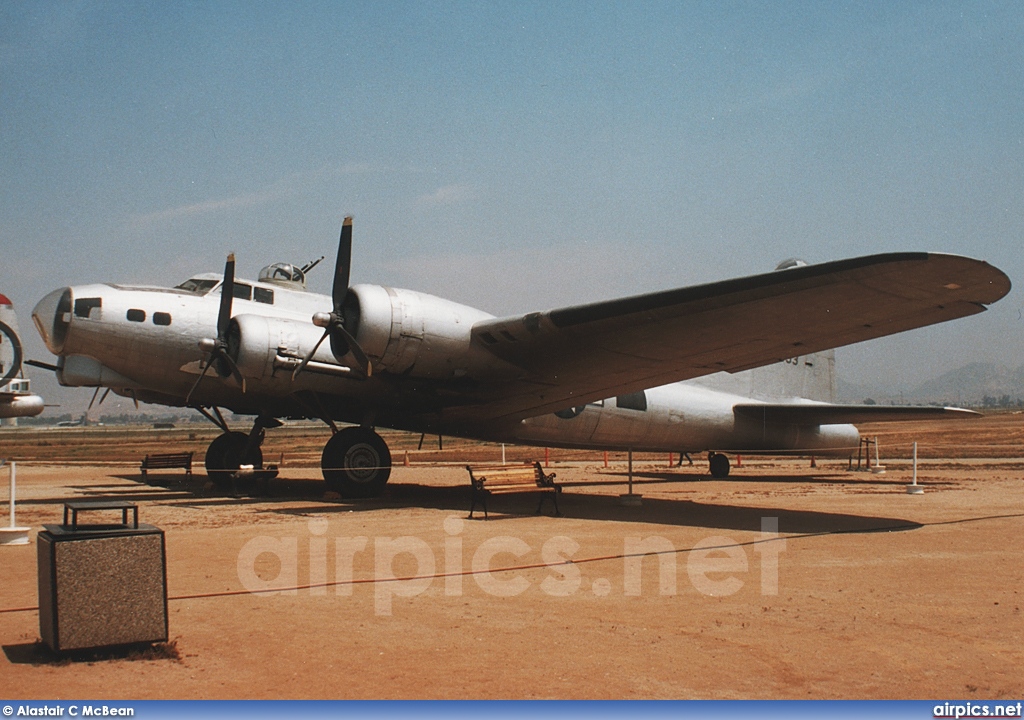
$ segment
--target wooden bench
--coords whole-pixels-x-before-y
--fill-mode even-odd
[[[488,516],[487,498],[491,495],[499,493],[533,491],[542,493],[536,512],[540,512],[545,499],[550,497],[554,503],[555,515],[561,515],[557,502],[557,497],[562,488],[554,483],[555,473],[546,473],[538,461],[531,465],[503,466],[466,466],[472,486],[472,502],[469,517],[472,519],[478,501],[483,508],[486,520]]]
[[[192,464],[193,452],[181,453],[153,454],[146,455],[141,464],[142,481],[147,481],[147,472],[151,470],[181,468],[185,470],[188,478],[192,477]]]

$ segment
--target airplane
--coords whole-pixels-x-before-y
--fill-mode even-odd
[[[1010,292],[1008,276],[983,261],[954,255],[910,252],[874,255],[813,265],[786,261],[774,272],[505,318],[422,292],[368,284],[349,285],[353,221],[347,216],[342,224],[331,297],[306,290],[306,273],[313,267],[279,263],[264,267],[255,281],[235,278],[235,254],[228,255],[223,274],[198,274],[173,288],[103,284],[62,287],[46,295],[33,309],[33,321],[57,364],[35,363],[53,369],[61,385],[103,388],[138,401],[196,409],[223,431],[207,448],[205,464],[210,479],[222,485],[244,464],[261,469],[264,432],[294,418],[321,419],[333,432],[322,451],[321,468],[327,487],[348,498],[381,495],[391,473],[391,454],[377,427],[501,442],[612,450],[708,452],[712,475],[729,475],[728,453],[850,454],[861,442],[854,421],[970,416],[956,408],[835,405],[833,348],[979,313]],[[230,428],[220,409],[255,417],[248,434]]]
[[[22,370],[23,351],[17,322],[12,303],[6,296],[0,293],[0,419],[9,420],[16,418],[39,415],[44,409],[43,398],[30,392],[30,380],[23,377]]]

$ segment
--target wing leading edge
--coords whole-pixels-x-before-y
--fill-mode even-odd
[[[519,370],[519,376],[494,388],[483,405],[461,411],[483,418],[508,419],[537,415],[594,400],[723,371],[735,372],[978,313],[1010,292],[1010,281],[1002,271],[982,261],[956,255],[898,252],[793,268],[737,279],[476,323],[472,331],[474,342]]]

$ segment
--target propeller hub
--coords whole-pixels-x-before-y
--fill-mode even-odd
[[[312,322],[315,326],[326,329],[334,325],[337,320],[337,316],[333,313],[318,312],[313,315]]]
[[[205,353],[212,353],[217,345],[217,340],[210,338],[203,338],[198,341],[198,346],[201,351]]]

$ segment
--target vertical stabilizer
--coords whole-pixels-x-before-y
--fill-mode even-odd
[[[22,356],[18,324],[11,301],[4,295],[0,293],[0,390],[20,372]]]
[[[692,380],[688,383],[757,400],[768,401],[783,401],[801,398],[822,402],[835,402],[836,390],[834,349],[819,353],[791,358],[782,362],[733,374],[723,372]]]
[[[835,367],[835,353],[833,349],[819,353],[795,357],[782,362],[752,370],[752,389],[751,396],[757,399],[783,399],[800,398],[829,403],[835,402],[836,390]]]

